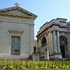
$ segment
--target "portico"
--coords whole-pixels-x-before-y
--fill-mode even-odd
[[[69,42],[70,40],[70,34],[68,24],[67,19],[61,18],[56,18],[58,19],[54,19],[49,22],[47,22],[42,26],[41,27],[37,35],[38,45],[38,46],[40,49],[39,54],[40,52],[40,56],[44,56],[45,57],[46,55],[47,58],[45,59],[49,58],[49,59],[58,58],[70,58],[69,56],[70,56],[69,54],[70,50],[67,48],[70,48],[69,46],[70,46]],[[43,39],[43,42],[44,42],[43,38],[44,39],[46,39],[46,43],[44,44],[45,48],[44,47],[41,46],[43,46],[42,41]],[[49,53],[48,54],[46,53],[47,54],[43,53],[46,51],[44,51],[46,47],[46,50],[47,48]],[[42,58],[44,59],[46,58]]]

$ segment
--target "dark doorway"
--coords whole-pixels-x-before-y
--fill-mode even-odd
[[[68,42],[67,38],[64,36],[60,36],[60,48],[62,55],[63,58],[66,58],[66,51],[69,51],[65,48],[69,47],[67,46]]]
[[[62,52],[62,57],[65,58],[65,46],[60,46],[61,54]]]

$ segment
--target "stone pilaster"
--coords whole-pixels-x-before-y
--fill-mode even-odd
[[[45,49],[45,59],[49,60],[49,49]]]

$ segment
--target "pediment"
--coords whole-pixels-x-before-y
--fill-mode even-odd
[[[30,15],[29,15],[16,9],[15,10],[7,11],[3,13],[6,14],[17,15],[28,16],[32,16]]]
[[[7,9],[2,9],[0,10],[0,14],[1,14],[14,15],[20,16],[29,17],[35,18],[38,17],[34,14],[18,6],[13,6],[15,7],[5,8]]]

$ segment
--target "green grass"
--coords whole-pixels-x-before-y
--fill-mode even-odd
[[[13,70],[70,70],[70,61],[26,61],[28,60],[24,61],[25,60],[20,61],[16,60],[17,61],[9,60],[10,61],[6,60],[8,61],[0,61],[0,68],[3,68],[2,69],[3,70],[8,70],[12,69]],[[67,66],[68,66],[68,67],[67,68]],[[1,69],[0,69],[0,70],[1,70]]]
[[[46,69],[49,70],[70,70],[70,68],[68,69],[62,69],[58,68],[60,69]],[[41,69],[39,70],[43,70],[45,69]],[[32,69],[27,69],[30,70]]]

